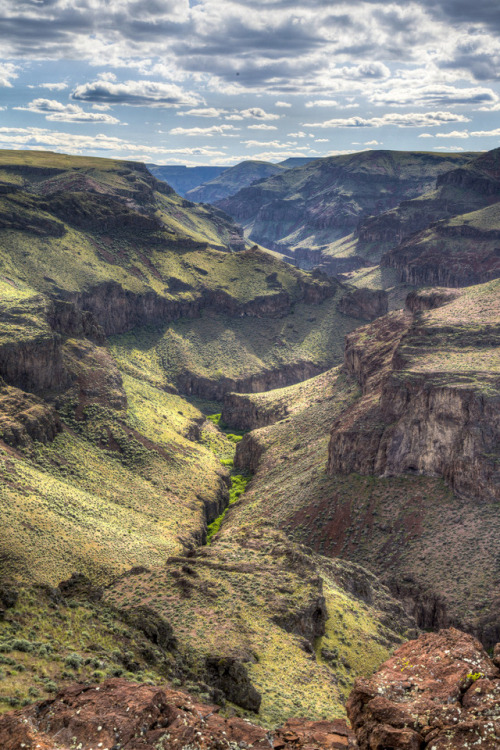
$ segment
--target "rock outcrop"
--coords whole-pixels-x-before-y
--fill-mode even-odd
[[[59,750],[64,747],[85,750],[104,748],[119,750],[166,750],[170,748],[190,748],[194,750],[229,750],[247,747],[282,750],[305,750],[313,747],[319,750],[343,750],[356,747],[354,735],[343,720],[313,722],[300,719],[291,719],[282,727],[272,732],[239,718],[225,718],[219,714],[219,706],[198,703],[189,694],[149,685],[131,683],[121,679],[111,679],[98,686],[74,684],[59,692],[55,698],[0,717],[0,743],[3,750]]]
[[[0,439],[12,447],[32,445],[33,441],[47,443],[52,441],[62,428],[58,414],[53,407],[36,396],[7,385],[0,378]]]
[[[347,315],[365,320],[372,320],[388,313],[388,295],[386,291],[382,290],[374,290],[366,288],[358,288],[349,292],[340,299],[338,306],[338,310]]]
[[[328,468],[331,473],[386,474],[421,473],[445,478],[456,492],[464,496],[485,501],[498,500],[499,475],[498,460],[500,395],[498,391],[497,357],[496,353],[500,335],[498,306],[490,301],[498,299],[498,281],[481,287],[471,287],[460,296],[446,295],[449,302],[441,308],[412,316],[405,312],[393,313],[378,320],[369,326],[358,329],[346,338],[345,367],[363,388],[363,397],[335,421],[331,435]],[[419,307],[416,296],[411,298],[410,306]]]
[[[473,747],[494,750],[500,746],[500,676],[497,657],[492,662],[476,638],[454,629],[448,629],[435,634],[424,634],[417,640],[406,643],[368,680],[358,679],[347,703],[348,715],[355,731],[360,750],[467,750]]]

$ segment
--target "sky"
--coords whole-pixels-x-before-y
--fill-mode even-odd
[[[160,164],[231,165],[250,158],[278,162],[292,156],[318,157],[379,148],[434,151],[484,151],[500,146],[500,12],[497,0],[422,0],[418,2],[310,0],[303,2],[283,0],[0,0],[0,148],[30,149],[138,160]]]

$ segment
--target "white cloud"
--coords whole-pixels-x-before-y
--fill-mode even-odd
[[[265,124],[267,123],[259,123],[261,124],[256,124],[248,125],[247,128],[250,129],[264,131],[262,130],[270,131],[274,131],[278,129],[276,126]]]
[[[423,133],[418,135],[418,138],[433,138],[434,136],[433,134],[427,133]]]
[[[28,103],[25,107],[15,107],[14,109],[36,113],[45,115],[46,120],[50,121],[67,122],[93,123],[98,124],[115,124],[119,122],[117,118],[103,113],[85,112],[80,106],[71,104],[65,105],[56,100],[38,98]]]
[[[290,103],[283,101],[276,101],[274,106],[275,106],[279,108],[291,108],[292,105]]]
[[[432,127],[442,125],[448,122],[468,122],[469,118],[464,115],[448,112],[429,112],[427,113],[388,113],[379,117],[365,118],[358,116],[347,118],[339,118],[333,119],[320,123],[305,123],[305,126],[312,128],[349,128],[372,127],[380,127],[386,125],[391,125],[399,127]]]
[[[457,130],[446,133],[442,132],[435,133],[435,137],[440,138],[458,138],[465,139],[470,137],[468,131],[455,131]]]
[[[198,104],[201,98],[197,95],[184,91],[176,84],[144,80],[130,80],[120,83],[102,79],[96,81],[77,86],[72,93],[72,98],[75,100],[101,104],[111,104],[133,106],[148,106],[158,108],[166,108],[184,106],[192,106]]]
[[[288,134],[289,137],[302,138],[308,137],[306,133],[302,131],[297,131],[299,132],[293,132]]]
[[[64,82],[57,83],[44,83],[33,85],[28,84],[28,88],[32,89],[39,88],[47,89],[53,91],[60,91],[64,90],[68,88],[68,84]]]
[[[377,146],[382,145],[379,141],[375,140],[371,140],[371,141],[364,142],[364,144],[362,145],[369,146]]]
[[[223,114],[223,110],[212,107],[209,108],[197,108],[182,112],[177,112],[177,115],[182,116],[186,115],[191,116],[203,117],[212,118],[219,117]]]
[[[380,62],[366,62],[353,67],[343,67],[341,70],[342,76],[349,78],[357,78],[380,79],[390,77],[390,69],[384,64]]]
[[[252,118],[264,120],[276,120],[280,118],[280,115],[266,112],[261,108],[257,107],[253,107],[241,111],[240,115],[245,118]]]
[[[464,148],[457,146],[437,146],[433,147],[433,150],[455,153],[458,152],[463,152]]]
[[[170,149],[160,146],[153,146],[134,143],[116,137],[103,134],[91,135],[77,135],[69,133],[41,128],[22,128],[0,127],[0,145],[4,148],[11,148],[28,147],[34,150],[42,150],[49,149],[58,152],[78,154],[79,153],[101,153],[105,151],[105,155],[115,155],[119,157],[140,159],[153,154],[179,154],[216,156],[224,153],[208,146],[186,148]]]
[[[240,130],[231,125],[226,125],[216,125],[204,128],[198,127],[186,128],[180,127],[174,128],[169,131],[171,135],[198,136],[208,136],[210,137],[214,135],[227,135],[229,130],[230,131]]]
[[[338,101],[333,99],[318,99],[320,100],[309,101],[305,103],[306,108],[319,107],[333,107],[338,105]]]
[[[17,69],[18,71],[18,66],[11,63],[0,63],[0,87],[12,87],[12,79],[18,78]]]
[[[500,128],[495,129],[487,131],[473,131],[469,134],[473,137],[500,137]]]
[[[396,86],[392,85],[387,91],[377,91],[369,96],[370,101],[377,105],[392,106],[432,106],[459,105],[478,106],[487,102],[493,105],[498,101],[498,96],[491,88],[477,87],[462,88],[443,84],[431,84],[420,86],[415,81],[406,79]]]

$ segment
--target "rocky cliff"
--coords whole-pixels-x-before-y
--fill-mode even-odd
[[[388,311],[388,293],[384,290],[374,290],[366,288],[354,289],[343,296],[339,303],[338,308],[340,312],[353,317],[368,320],[373,320],[378,317],[385,315]]]
[[[474,746],[492,750],[500,746],[500,676],[499,665],[500,643],[496,648],[496,656],[492,661],[476,639],[455,629],[448,629],[435,634],[427,634],[400,647],[388,661],[368,680],[357,681],[347,704],[348,714],[356,735],[360,750],[381,750],[387,748],[394,750],[465,750]]]
[[[498,364],[495,352],[499,335],[498,282],[480,287],[472,287],[440,308],[426,313],[418,313],[412,318],[406,313],[393,314],[350,335],[346,343],[345,362],[347,370],[356,377],[363,389],[364,396],[351,410],[340,416],[332,428],[328,465],[330,472],[381,474],[390,475],[411,472],[443,476],[456,492],[477,500],[492,501],[497,498],[499,478],[496,459],[499,435],[497,430],[500,399],[498,392]],[[417,306],[413,295],[410,305]]]

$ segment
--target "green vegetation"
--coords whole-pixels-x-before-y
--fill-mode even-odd
[[[213,537],[217,534],[220,529],[226,515],[228,508],[234,504],[245,491],[246,487],[250,480],[250,477],[239,474],[231,474],[231,487],[229,493],[229,502],[228,506],[219,517],[208,526],[207,533],[207,544],[210,545]]]
[[[174,671],[175,663],[171,654],[166,654],[152,644],[139,632],[128,626],[120,616],[106,605],[74,600],[65,601],[41,589],[27,587],[20,590],[18,601],[0,624],[0,713],[39,700],[49,698],[63,686],[78,681],[97,684],[110,677],[122,676],[137,682],[159,684]]]
[[[257,720],[266,726],[276,726],[289,716],[307,716],[313,718],[331,718],[345,714],[342,705],[356,674],[367,674],[386,657],[392,644],[400,638],[381,624],[381,614],[375,606],[369,606],[348,594],[335,579],[335,572],[327,567],[323,569],[319,558],[305,555],[304,551],[290,544],[284,535],[261,523],[242,527],[228,535],[221,532],[210,546],[189,557],[171,559],[165,567],[117,581],[106,593],[107,601],[116,606],[147,603],[170,622],[183,652],[189,655],[193,671],[201,670],[206,656],[213,655],[238,657],[244,660],[253,683],[262,695],[262,704]],[[321,656],[318,660],[311,659],[311,648],[304,645],[304,638],[287,625],[303,617],[307,623],[307,611],[318,598],[317,576],[321,569],[329,614],[325,635],[315,644]],[[338,654],[338,661],[332,662],[334,652]],[[252,715],[231,707],[242,715]]]

